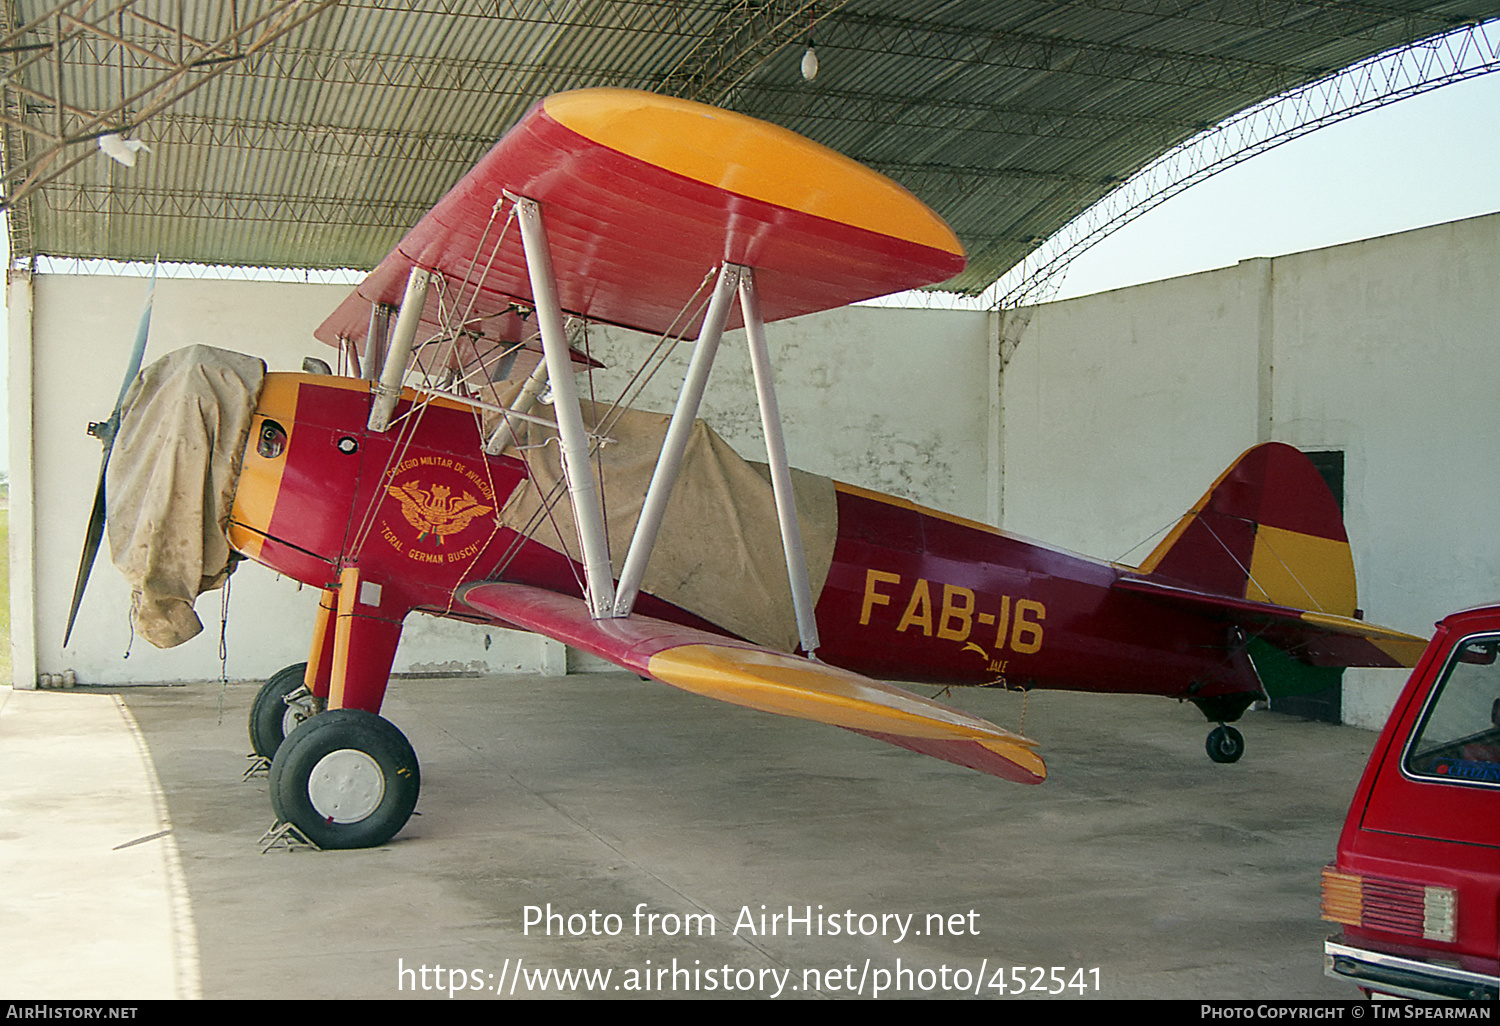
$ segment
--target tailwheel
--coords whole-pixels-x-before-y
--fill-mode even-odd
[[[384,844],[400,831],[412,814],[420,788],[419,766],[410,743],[392,723],[372,713],[355,709],[341,709],[320,714],[295,729],[276,752],[268,779],[273,808],[279,820],[294,825],[306,838],[324,849],[368,848]]]
[[[300,663],[286,667],[270,677],[257,693],[250,710],[248,724],[249,734],[254,753],[268,760],[273,757],[284,739],[299,725],[321,711],[322,703],[305,690],[304,681],[307,663]]]
[[[1235,763],[1244,754],[1245,744],[1242,734],[1234,727],[1221,724],[1209,733],[1206,743],[1207,754],[1213,762],[1223,764]]]

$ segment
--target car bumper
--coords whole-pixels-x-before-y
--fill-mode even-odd
[[[1325,974],[1368,990],[1401,997],[1420,999],[1496,1000],[1500,997],[1500,977],[1418,959],[1388,954],[1354,946],[1339,936],[1325,941]]]

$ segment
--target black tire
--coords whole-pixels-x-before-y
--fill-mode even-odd
[[[307,718],[285,703],[285,697],[303,685],[307,664],[299,663],[285,668],[272,675],[260,689],[253,701],[248,720],[249,735],[254,753],[267,758],[272,758],[287,734]]]
[[[374,714],[353,708],[324,712],[297,727],[276,752],[269,774],[270,797],[278,820],[295,825],[306,837],[324,849],[368,848],[384,844],[403,828],[413,811],[420,791],[420,768],[410,743],[393,724]]]
[[[1244,753],[1245,743],[1242,735],[1235,727],[1222,724],[1209,733],[1206,743],[1208,757],[1215,763],[1226,764],[1237,762]]]

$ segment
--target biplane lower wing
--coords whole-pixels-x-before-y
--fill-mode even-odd
[[[560,640],[636,673],[700,695],[767,712],[834,725],[972,769],[1016,782],[1041,783],[1047,771],[1031,740],[963,712],[845,670],[811,660],[645,616],[592,619],[582,600],[531,586],[503,583],[476,583],[459,592],[463,602],[485,615]]]
[[[1427,644],[1425,639],[1357,619],[1210,593],[1146,578],[1127,576],[1115,581],[1114,590],[1140,594],[1165,603],[1207,613],[1245,628],[1250,634],[1270,642],[1308,665],[1336,667],[1413,667]]]

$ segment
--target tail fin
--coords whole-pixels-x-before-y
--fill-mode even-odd
[[[1181,520],[1134,574],[1122,574],[1114,588],[1216,617],[1314,667],[1365,666],[1415,666],[1426,639],[1359,620],[1352,558],[1337,502],[1309,458],[1290,446],[1272,442],[1252,448],[1240,457]]]
[[[1312,462],[1301,451],[1279,442],[1256,446],[1240,456],[1139,567],[1142,573],[1201,591],[1342,617],[1355,617],[1357,601],[1354,566],[1338,503]]]

